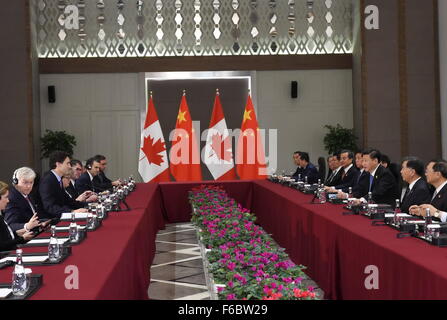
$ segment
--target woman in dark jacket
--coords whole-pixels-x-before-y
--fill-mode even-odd
[[[33,232],[22,229],[15,232],[11,229],[4,219],[2,212],[5,208],[9,201],[8,196],[9,192],[7,183],[0,181],[0,251],[8,251],[16,249],[18,244],[22,244],[28,241],[34,237]]]

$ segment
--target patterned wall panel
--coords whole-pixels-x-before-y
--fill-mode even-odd
[[[264,55],[279,54],[283,55],[352,53],[352,7],[351,0],[32,0],[37,26],[37,48],[40,58],[103,57],[205,56],[236,55]]]

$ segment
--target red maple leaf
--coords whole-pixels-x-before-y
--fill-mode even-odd
[[[231,137],[229,136],[223,140],[222,139],[223,135],[217,134],[216,134],[212,136],[211,147],[214,152],[219,159],[220,160],[229,161],[233,160],[232,159],[231,143],[229,139]]]
[[[144,142],[142,150],[146,156],[150,164],[154,164],[160,166],[163,161],[161,153],[166,150],[165,143],[160,140],[162,139],[158,139],[154,144],[154,139],[150,136],[144,138]]]

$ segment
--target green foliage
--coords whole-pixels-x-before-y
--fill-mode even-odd
[[[48,158],[50,154],[54,151],[58,150],[68,152],[71,158],[73,154],[73,147],[76,146],[76,140],[74,136],[66,133],[65,131],[52,131],[47,129],[45,135],[41,138],[42,158]]]
[[[325,150],[327,150],[329,154],[340,151],[344,149],[355,151],[357,150],[357,143],[356,145],[357,138],[354,133],[354,129],[348,129],[343,127],[338,123],[337,126],[325,125],[324,127],[330,131],[324,136],[324,142]]]

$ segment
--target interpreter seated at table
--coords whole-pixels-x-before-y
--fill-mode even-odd
[[[332,169],[332,173],[331,174],[326,180],[324,184],[326,186],[332,187],[336,185],[340,184],[342,172],[343,167],[341,163],[341,153],[337,152],[333,154],[332,159],[330,165]]]
[[[95,158],[91,158],[86,161],[85,169],[87,170],[76,180],[75,186],[77,191],[80,195],[86,191],[99,192],[104,191],[98,188],[95,182],[94,178],[97,177],[100,171],[100,162],[94,159]]]
[[[354,200],[354,204],[367,203],[368,193],[372,192],[372,199],[375,203],[384,204],[388,204],[394,207],[396,198],[398,200],[398,192],[396,180],[391,172],[380,164],[381,154],[378,150],[373,149],[363,152],[363,165],[366,171],[370,173],[369,179],[368,190],[360,190],[364,192],[359,199]]]
[[[34,237],[34,233],[30,231],[26,231],[25,229],[21,229],[14,231],[11,228],[8,224],[4,219],[3,215],[3,211],[6,207],[9,201],[8,195],[9,197],[8,185],[0,180],[0,251],[8,251],[16,249],[18,244],[23,244],[30,240]]]
[[[340,152],[340,162],[342,166],[341,173],[341,178],[339,183],[333,187],[327,186],[324,188],[329,192],[337,192],[339,189],[343,192],[348,192],[349,188],[353,188],[357,184],[359,175],[360,174],[357,168],[353,165],[354,153],[348,150],[344,150]]]
[[[402,212],[408,213],[411,206],[424,204],[430,202],[432,196],[429,187],[427,183],[423,177],[424,173],[424,163],[416,157],[406,157],[402,162],[401,174],[402,178],[406,185],[401,191],[400,206]]]
[[[4,218],[13,231],[24,229],[29,232],[34,228],[39,226],[46,227],[50,222],[39,223],[39,218],[45,217],[41,204],[34,197],[31,193],[36,175],[32,169],[27,167],[23,167],[16,170],[13,175],[12,182],[12,187],[10,187],[8,199],[10,200],[4,211]]]
[[[309,155],[307,152],[300,152],[298,153],[299,159],[299,166],[302,168],[301,177],[303,181],[306,181],[306,177],[309,184],[317,183],[318,181],[318,171],[315,166],[311,163],[310,164]]]
[[[56,151],[50,154],[49,161],[50,171],[45,174],[40,183],[39,191],[44,209],[44,210],[48,218],[60,218],[61,214],[67,212],[88,212],[84,207],[85,204],[74,199],[67,197],[63,185],[62,178],[65,174],[69,174],[71,169],[70,160],[68,153],[61,151]]]
[[[427,165],[425,174],[427,179],[427,182],[434,186],[436,189],[431,199],[430,203],[423,204],[418,206],[416,205],[411,206],[409,210],[411,214],[423,217],[425,217],[426,213],[426,209],[429,208],[431,216],[438,220],[438,219],[442,222],[447,222],[447,163],[443,160],[433,160]]]

